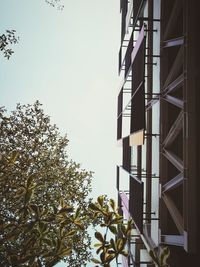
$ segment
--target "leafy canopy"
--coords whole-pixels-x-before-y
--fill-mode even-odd
[[[1,149],[0,162],[0,266],[53,266],[63,258],[72,267],[84,265],[89,258],[90,254],[88,250],[90,246],[90,239],[87,232],[87,228],[90,220],[86,216],[88,204],[88,195],[90,191],[91,173],[80,169],[80,166],[68,158],[66,151],[68,141],[66,137],[62,137],[55,125],[51,125],[49,117],[45,115],[41,107],[41,105],[38,101],[33,105],[22,105],[18,104],[16,109],[9,116],[4,108],[0,108],[0,145]]]

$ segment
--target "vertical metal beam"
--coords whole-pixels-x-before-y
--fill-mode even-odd
[[[140,180],[141,179],[141,175],[142,163],[142,147],[141,146],[137,146],[137,176]]]
[[[119,166],[116,166],[116,187],[119,192],[120,186],[120,182],[119,184],[120,176],[119,178],[120,174],[119,171],[120,173]]]
[[[151,178],[152,174],[152,135],[151,137],[152,131],[152,109],[149,109],[146,111],[147,119],[146,129],[149,134],[147,137],[146,144],[146,168],[147,172],[146,187],[146,208],[147,216],[146,214],[147,221],[148,223],[152,222],[150,221],[151,215],[151,191],[152,182]],[[153,55],[153,0],[149,0],[148,3],[148,33],[148,43],[147,45],[149,49],[148,50],[148,55]],[[147,92],[150,97],[152,97],[152,85],[153,67],[152,62],[153,64],[153,57],[149,56],[147,59]]]
[[[184,87],[184,98],[185,102],[184,123],[184,166],[185,164],[184,175],[185,180],[184,187],[184,210],[185,216],[184,225],[187,232],[187,242],[185,249],[189,252],[195,253],[200,252],[199,239],[199,232],[198,217],[199,209],[198,205],[200,201],[198,183],[199,177],[198,175],[199,171],[199,121],[198,113],[200,96],[199,91],[200,82],[199,78],[200,72],[200,67],[199,36],[199,11],[196,7],[199,3],[196,1],[184,1],[185,3],[184,7],[185,15],[185,27],[184,27],[186,38],[186,42],[184,58],[184,62],[186,77]]]

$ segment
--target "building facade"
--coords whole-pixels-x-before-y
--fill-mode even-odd
[[[134,222],[134,228],[132,237],[128,245],[129,255],[128,259],[122,257],[120,264],[124,266],[154,266],[148,252],[151,248],[158,253],[161,247],[168,246],[170,251],[169,265],[173,267],[198,266],[198,261],[200,233],[199,209],[200,201],[200,144],[199,139],[200,135],[199,126],[200,107],[199,103],[200,97],[200,60],[199,51],[200,43],[199,38],[198,1],[182,0],[120,0],[121,24],[121,42],[119,52],[119,72],[120,82],[118,96],[117,127],[117,138],[121,153],[121,163],[117,166],[116,175],[119,205],[125,220],[132,218]]]

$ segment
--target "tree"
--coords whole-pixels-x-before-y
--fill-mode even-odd
[[[97,247],[96,254],[100,254],[99,259],[93,258],[92,260],[94,263],[104,267],[110,267],[110,263],[113,261],[116,261],[116,267],[118,263],[118,257],[121,255],[127,257],[128,253],[126,249],[126,245],[127,245],[130,239],[131,233],[132,227],[133,229],[133,224],[132,220],[129,220],[126,225],[123,221],[123,217],[120,214],[114,200],[112,199],[107,199],[106,196],[98,196],[96,203],[90,203],[89,208],[92,212],[92,216],[91,216],[94,227],[98,227],[98,229],[95,229],[95,236],[98,241],[94,246]],[[98,267],[98,265],[95,266]]]
[[[110,199],[104,196],[98,196],[96,203],[87,198],[91,189],[91,173],[80,169],[80,165],[68,159],[66,148],[68,143],[66,136],[62,137],[56,126],[50,124],[50,118],[44,114],[41,105],[38,101],[33,105],[18,105],[15,111],[8,115],[4,108],[0,108],[0,145],[1,149],[0,160],[0,265],[7,267],[22,266],[39,267],[43,266],[50,267],[63,259],[71,267],[86,266],[87,262],[91,260],[90,239],[87,228],[92,224],[95,230],[95,236],[98,242],[95,246],[97,248],[96,252],[100,259],[93,258],[92,261],[100,266],[109,267],[112,261],[118,262],[119,255],[128,256],[126,246],[130,239],[133,223],[130,219],[125,225],[114,200]],[[148,252],[155,264],[160,267],[168,266],[167,261],[170,253],[168,247],[164,247],[157,253],[153,251]]]
[[[66,136],[62,137],[59,132],[56,126],[50,124],[50,118],[44,114],[40,104],[38,101],[33,105],[22,105],[18,104],[16,109],[9,116],[4,108],[0,108],[0,145],[1,149],[0,162],[0,266],[44,266],[49,267],[63,259],[72,267],[84,265],[90,257],[90,253],[88,249],[90,246],[90,240],[87,230],[90,220],[86,215],[88,208],[88,195],[90,191],[91,173],[80,169],[80,165],[68,159],[66,149],[68,142]]]

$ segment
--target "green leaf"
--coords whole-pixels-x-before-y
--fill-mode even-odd
[[[167,259],[169,258],[170,254],[170,252],[169,247],[165,246],[164,248],[161,248],[160,256],[160,260],[161,266],[163,266],[167,265]]]
[[[123,219],[123,216],[118,216],[112,220],[111,223],[114,224],[118,224],[122,223]]]
[[[27,188],[29,188],[32,183],[34,176],[32,175],[28,177],[27,182]]]
[[[31,222],[25,226],[27,227],[25,230],[26,233],[31,231],[35,225],[36,223],[36,221],[32,221],[34,222]]]
[[[66,235],[68,237],[74,236],[76,232],[75,230],[73,230],[69,231]]]
[[[127,231],[132,229],[133,221],[131,218],[129,221],[128,219],[127,226]]]
[[[101,223],[100,226],[103,227],[107,227],[107,224],[103,223]]]
[[[105,261],[105,255],[104,251],[100,254],[100,258],[103,264]]]
[[[63,250],[59,253],[60,258],[61,257],[63,257],[71,255],[72,251],[72,249],[71,248],[67,248]]]
[[[123,250],[119,253],[126,257],[128,257],[128,252],[124,250]]]
[[[2,224],[4,229],[4,230],[8,228],[14,228],[12,227],[16,228],[17,225],[14,223],[10,223],[6,224]]]
[[[120,227],[122,234],[126,236],[126,226],[123,224],[121,224]]]
[[[102,243],[98,243],[94,244],[94,247],[98,247],[102,246]]]
[[[117,250],[115,242],[113,238],[111,238],[110,241],[111,246],[115,252]]]
[[[74,218],[77,219],[79,217],[81,209],[79,208],[81,207],[77,208],[75,213]]]
[[[90,203],[89,205],[89,209],[91,209],[93,211],[100,211],[100,208],[96,205],[94,203]]]
[[[104,239],[101,233],[99,232],[95,232],[95,236],[97,240],[98,239],[100,242],[104,243]]]
[[[69,206],[64,206],[63,208],[58,211],[58,215],[59,214],[67,212],[68,213],[73,211],[73,207]]]
[[[112,199],[110,199],[109,202],[110,205],[113,210],[114,212],[116,208],[116,206],[115,201]]]
[[[118,233],[117,228],[114,226],[111,225],[110,224],[109,229],[113,234],[117,235]]]
[[[159,265],[159,261],[158,257],[155,252],[156,251],[150,250],[149,253],[150,256],[154,262],[158,265]]]
[[[48,238],[43,238],[43,242],[47,244],[51,249],[52,246],[52,240]]]
[[[107,254],[105,258],[105,262],[109,263],[117,256],[114,254]]]
[[[106,220],[106,218],[109,222],[110,217],[109,219],[110,214],[109,211],[105,210],[107,209],[103,209],[99,211],[105,216],[104,220]]]
[[[17,159],[19,155],[19,152],[15,151],[16,152],[13,152],[9,160],[10,163],[14,164]]]
[[[29,259],[28,266],[33,267],[35,266],[35,258],[37,257],[33,256]]]
[[[32,255],[27,255],[22,258],[17,260],[19,266],[23,266],[24,265],[23,263],[27,263],[32,257]],[[16,264],[16,260],[14,260],[13,263],[13,265]],[[28,264],[25,264],[26,265]]]
[[[28,189],[26,192],[25,197],[25,205],[27,205],[30,201],[32,197],[33,193],[33,190],[32,189]]]
[[[40,233],[42,233],[43,234],[48,232],[47,224],[41,221],[39,223],[39,229],[38,229]]]
[[[19,187],[19,188],[16,193],[15,197],[18,198],[26,194],[26,188],[23,186]]]
[[[94,258],[92,258],[91,261],[96,264],[100,264],[102,263],[98,260]]]
[[[60,205],[62,209],[65,205],[65,203],[63,197],[61,197],[60,200]]]
[[[117,239],[116,243],[117,251],[119,252],[123,250],[125,246],[126,242],[126,239],[122,239],[121,238]]]
[[[101,246],[96,250],[96,254],[98,254],[102,251],[100,250],[103,250],[103,246]]]
[[[74,224],[80,228],[82,230],[84,230],[84,226],[82,222],[80,220],[76,220],[75,219]]]
[[[97,201],[102,208],[104,202],[105,196],[101,195],[103,196],[99,196],[97,199]]]
[[[30,204],[28,207],[31,213],[32,212],[33,213],[38,217],[40,216],[40,211],[38,206],[33,204]]]
[[[117,253],[113,250],[108,250],[107,253],[110,254],[115,254]]]

